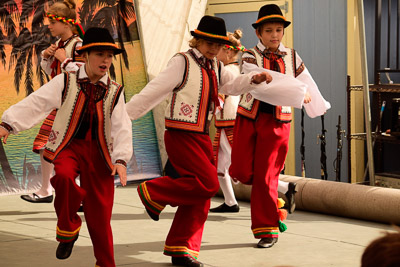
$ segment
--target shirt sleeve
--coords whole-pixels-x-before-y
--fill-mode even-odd
[[[226,95],[239,95],[247,92],[259,86],[255,84],[251,84],[251,80],[252,76],[257,73],[249,73],[236,76],[231,72],[224,67],[223,63],[221,63],[221,74],[219,88],[219,92]]]
[[[319,89],[298,53],[296,51],[296,65],[295,78],[307,85],[307,89],[311,97],[311,102],[307,104],[304,104],[304,107],[308,116],[312,118],[325,114],[327,110],[331,108],[330,102],[326,101],[320,92]]]
[[[54,60],[54,56],[53,58],[52,56],[46,59],[44,56],[44,49],[41,53],[41,60],[40,64],[42,69],[44,70],[47,75],[51,75],[52,70],[51,67],[52,64]]]
[[[321,93],[320,92],[317,85],[306,67],[305,66],[302,72],[296,79],[302,82],[307,85],[307,88],[309,93],[311,97],[311,102],[307,103],[309,104],[304,104],[304,107],[308,116],[312,118],[325,114],[327,110],[331,108],[331,106],[329,102],[325,100]]]
[[[307,85],[292,76],[269,70],[256,66],[258,65],[247,63],[249,62],[243,62],[242,72],[247,73],[253,72],[254,73],[268,72],[272,76],[272,80],[269,84],[261,83],[259,87],[251,91],[250,90],[251,95],[257,99],[270,104],[280,106],[292,106],[296,108],[302,108],[303,103],[304,101],[305,93],[307,89]]]
[[[185,69],[185,60],[183,56],[177,55],[170,60],[165,70],[163,71],[143,88],[141,92],[133,96],[130,100],[126,105],[126,109],[130,118],[133,120],[135,120],[143,116],[161,102],[182,82]]]
[[[21,131],[29,129],[42,121],[53,109],[61,107],[62,97],[62,92],[64,88],[64,74],[60,74],[41,87],[33,93],[16,104],[7,109],[2,116],[2,121],[11,126],[13,130],[12,133],[16,134]]]
[[[127,164],[131,158],[133,153],[132,134],[132,126],[131,121],[126,111],[125,103],[124,98],[124,92],[122,91],[115,107],[111,116],[111,135],[113,142],[113,151],[111,157],[113,164],[118,160],[122,160]]]

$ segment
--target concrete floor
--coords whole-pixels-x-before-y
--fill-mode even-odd
[[[206,223],[199,260],[207,266],[320,266],[360,267],[360,258],[365,247],[374,239],[380,236],[385,231],[393,231],[389,225],[299,211],[289,216],[285,222],[288,227],[287,231],[280,235],[279,242],[271,249],[259,249],[255,247],[257,240],[253,238],[250,228],[250,205],[246,202],[240,202],[241,212],[230,214],[210,214]],[[34,204],[23,201],[18,195],[0,197],[0,266],[34,266],[95,266],[95,261],[87,228],[83,225],[79,238],[69,259],[62,261],[55,259],[55,251],[58,244],[55,239],[56,216],[52,204]],[[162,254],[164,242],[173,218],[175,209],[168,206],[162,213],[158,222],[152,221],[145,212],[136,192],[136,186],[131,185],[123,188],[116,188],[115,201],[112,220],[116,266],[171,266],[170,258]],[[218,205],[224,200],[215,197],[212,202],[212,208]]]

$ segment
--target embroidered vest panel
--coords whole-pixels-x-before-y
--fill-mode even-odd
[[[242,95],[239,103],[238,112],[241,115],[247,117],[251,119],[255,119],[257,115],[260,103],[260,101],[254,98],[251,93],[247,93]],[[278,60],[279,67],[282,73],[295,76],[295,68],[294,64],[295,60],[294,59],[296,55],[294,50],[289,48],[285,48],[287,55],[283,56],[282,60]],[[285,122],[291,122],[291,107],[286,107],[276,106],[274,112],[275,118],[280,121]],[[257,65],[266,69],[270,69],[269,60],[264,57],[259,49],[256,47],[246,52],[250,54],[255,57]]]
[[[234,127],[237,111],[238,105],[240,100],[240,96],[233,96],[227,95],[225,96],[224,97],[224,102],[223,109],[215,115],[215,126],[218,127]],[[226,68],[224,69],[231,68],[234,73],[238,76],[240,73],[239,66],[234,64],[230,64],[224,67]]]
[[[185,69],[182,83],[174,89],[165,114],[165,125],[167,129],[173,129],[182,130],[199,133],[207,133],[208,122],[212,117],[214,108],[214,104],[211,100],[210,82],[212,83],[205,69],[199,65],[190,52],[176,54],[175,56],[183,56],[185,60]],[[214,70],[219,70],[218,69],[218,65],[215,59],[213,65]],[[217,81],[219,81],[219,72],[215,71],[217,76]]]
[[[55,160],[58,155],[72,140],[79,127],[87,100],[84,92],[79,87],[77,81],[77,74],[71,73],[66,74],[66,88],[64,89],[63,102],[57,113],[44,153],[44,157],[51,162]],[[103,157],[111,170],[113,166],[110,156],[113,150],[113,141],[111,137],[111,118],[112,112],[122,92],[122,86],[110,80],[108,88],[103,98],[96,103],[96,113],[98,121],[97,138]]]
[[[75,53],[76,46],[78,42],[82,42],[82,40],[80,37],[76,36],[71,38],[64,47],[66,53],[66,57],[68,58],[72,58],[72,61],[76,61],[83,62],[83,60],[80,56],[76,56]],[[62,69],[61,68],[61,62],[58,62],[57,67],[56,73],[59,74],[61,74],[62,72],[66,72]],[[58,39],[55,44],[58,48],[58,45],[61,39]]]

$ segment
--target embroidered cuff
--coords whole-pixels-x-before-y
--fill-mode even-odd
[[[123,160],[117,159],[119,160],[116,160],[114,165],[120,165],[125,167],[126,169],[127,167],[127,163]]]
[[[0,127],[4,129],[10,133],[13,131],[13,128],[8,124],[4,122],[2,122],[1,124],[0,122]]]
[[[241,61],[256,65],[258,65],[256,59],[254,58],[248,57],[246,57],[241,59],[243,60]]]
[[[65,70],[66,66],[71,62],[72,62],[72,59],[70,58],[68,58],[65,60],[64,61],[61,65],[61,68]]]

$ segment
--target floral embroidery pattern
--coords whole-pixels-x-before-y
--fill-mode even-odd
[[[252,99],[252,95],[249,93],[247,93],[246,97],[246,101],[247,103],[251,101]]]
[[[182,111],[178,114],[181,115],[186,116],[191,118],[192,116],[193,109],[194,107],[193,105],[189,105],[184,103],[181,103],[181,106],[180,111]]]
[[[56,141],[59,134],[59,131],[56,131],[52,130],[49,135],[48,142],[52,142],[50,143],[55,144],[55,140]]]

